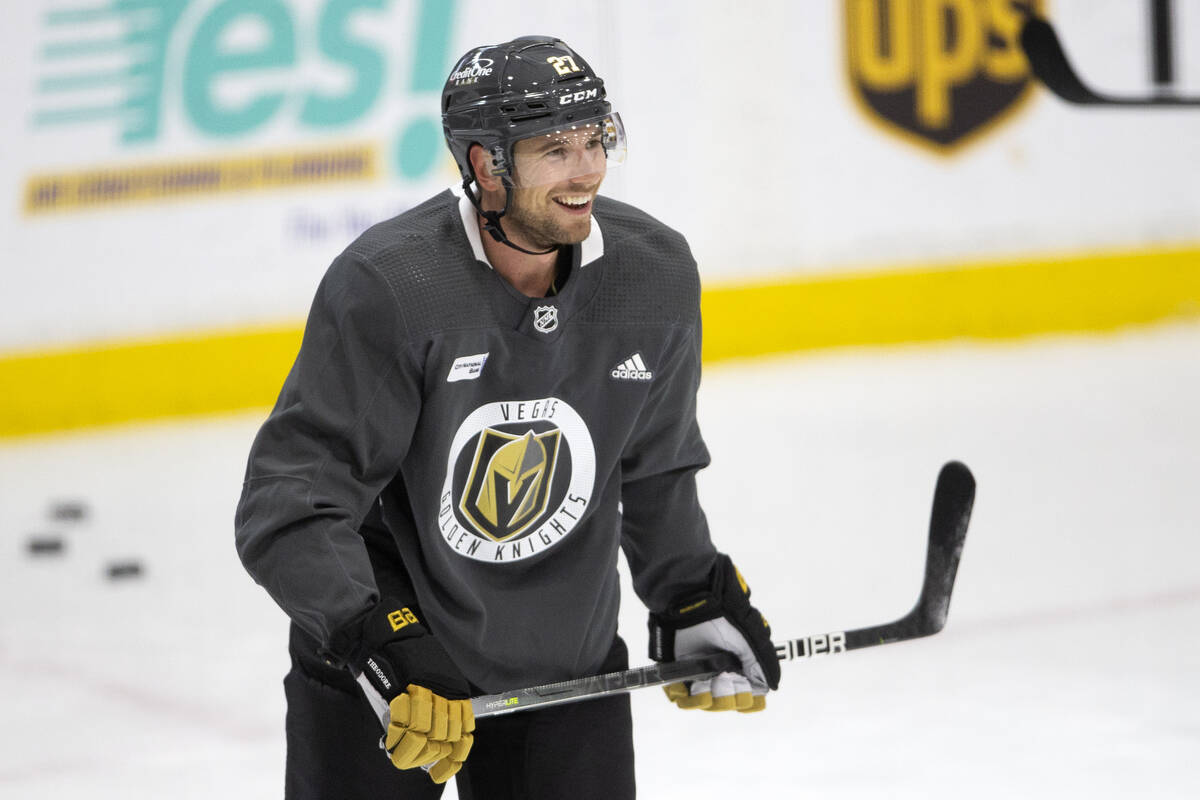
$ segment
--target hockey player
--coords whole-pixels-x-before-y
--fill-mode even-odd
[[[446,139],[463,176],[463,184],[367,231],[334,260],[317,291],[297,360],[253,445],[236,520],[237,549],[247,569],[291,618],[291,671],[285,678],[288,798],[434,798],[455,772],[462,798],[633,798],[632,719],[627,695],[473,721],[471,695],[625,669],[628,653],[618,634],[618,549],[624,550],[637,594],[650,609],[651,656],[662,661],[728,649],[741,657],[743,671],[667,690],[681,708],[759,710],[780,674],[766,621],[749,603],[749,589],[726,556],[713,549],[694,477],[710,460],[695,419],[700,365],[699,279],[684,238],[633,207],[596,195],[608,169],[625,157],[625,132],[600,80],[582,57],[556,38],[528,37],[469,51],[447,79],[441,102]]]

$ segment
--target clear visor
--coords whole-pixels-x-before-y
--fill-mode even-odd
[[[581,121],[541,134],[519,140],[513,145],[513,166],[510,179],[516,188],[530,188],[570,182],[581,183],[602,180],[608,168],[624,163],[627,152],[625,131],[619,115],[613,113],[603,117]]]

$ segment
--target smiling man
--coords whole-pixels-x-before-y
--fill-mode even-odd
[[[526,37],[470,51],[452,70],[441,99],[446,140],[463,176],[463,184],[367,231],[334,261],[316,293],[299,355],[251,451],[236,522],[237,549],[247,569],[292,619],[287,678],[287,798],[434,798],[455,774],[461,798],[633,798],[635,790],[630,703],[624,695],[473,721],[470,696],[627,668],[629,656],[618,632],[618,552],[624,551],[638,596],[650,609],[650,655],[664,661],[728,649],[741,657],[742,669],[707,681],[668,686],[667,696],[682,708],[758,711],[780,672],[766,622],[749,601],[749,588],[728,557],[715,550],[697,496],[695,474],[710,460],[695,418],[700,369],[699,278],[682,236],[633,207],[597,195],[607,171],[626,157],[625,130],[592,68],[561,40]]]
[[[465,154],[479,189],[477,202],[485,230],[494,218],[493,235],[484,239],[482,245],[491,265],[521,292],[537,297],[558,289],[571,265],[558,262],[570,254],[566,247],[586,241],[591,231],[593,204],[606,172],[610,153],[616,162],[624,158],[624,134],[618,114],[605,115],[601,120],[570,122],[559,129],[514,142],[511,155],[491,153],[476,144]],[[511,158],[512,170],[497,167],[505,158]],[[503,229],[498,221],[500,214],[506,217]]]

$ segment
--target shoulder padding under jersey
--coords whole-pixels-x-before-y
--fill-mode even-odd
[[[484,291],[491,274],[476,262],[462,225],[457,198],[448,190],[403,213],[369,228],[345,252],[376,270],[392,291],[411,339],[439,331],[489,327],[495,324],[492,307]]]
[[[581,316],[581,321],[596,324],[643,325],[693,325],[699,314],[700,283],[695,261],[683,236],[643,211],[627,204],[604,197],[597,197],[594,214],[604,235],[605,260],[604,291],[599,293]]]

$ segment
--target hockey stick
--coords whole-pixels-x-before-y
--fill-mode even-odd
[[[1029,14],[1026,18],[1019,35],[1019,40],[1035,76],[1056,95],[1071,103],[1092,106],[1183,107],[1200,106],[1200,98],[1159,95],[1147,97],[1120,97],[1097,92],[1084,84],[1070,63],[1055,31],[1049,22]]]
[[[948,462],[940,471],[935,490],[929,532],[923,584],[916,604],[908,614],[888,624],[792,639],[776,646],[777,657],[784,661],[842,652],[914,639],[938,633],[945,626],[956,573],[964,544],[975,493],[975,481],[969,469],[961,462]],[[702,658],[660,663],[618,672],[474,697],[471,702],[475,717],[480,718],[588,699],[676,682],[702,680],[724,671],[739,671],[741,661],[731,653],[718,653]]]
[[[741,660],[729,652],[721,652],[700,658],[666,662],[610,673],[475,697],[470,701],[476,719],[552,705],[575,702],[676,682],[699,680],[715,676],[721,672],[741,670]]]

